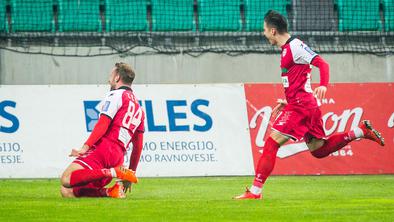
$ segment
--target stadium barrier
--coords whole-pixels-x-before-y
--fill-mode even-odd
[[[129,55],[160,53],[172,54],[177,53],[184,53],[196,56],[206,52],[225,53],[229,55],[238,55],[246,53],[276,53],[279,49],[270,45],[261,34],[264,16],[270,10],[276,10],[287,18],[290,32],[304,40],[311,48],[320,53],[372,53],[378,55],[391,55],[394,51],[394,2],[390,0],[255,0],[137,0],[131,1],[121,0],[3,0],[0,3],[0,49],[23,53],[68,56],[92,56],[118,54]]]
[[[145,143],[137,174],[144,177],[166,176],[252,175],[263,145],[269,133],[271,112],[277,98],[283,98],[283,87],[278,84],[217,84],[175,85],[134,85],[134,90],[146,112],[145,132]],[[108,89],[106,85],[23,85],[1,85],[0,91],[0,178],[51,178],[58,177],[66,166],[73,160],[67,156],[72,148],[78,148],[85,141],[97,120],[100,101]],[[369,141],[353,142],[340,151],[335,153],[324,159],[316,159],[311,156],[303,143],[289,143],[278,151],[278,161],[273,173],[277,175],[359,174],[394,174],[394,163],[392,159],[394,152],[394,116],[393,83],[370,83],[364,84],[346,83],[331,85],[326,100],[322,101],[322,109],[324,125],[327,135],[346,131],[359,124],[361,119],[371,119],[375,127],[379,129],[385,137],[387,145],[383,148]]]

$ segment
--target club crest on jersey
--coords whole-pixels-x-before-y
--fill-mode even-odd
[[[110,101],[106,101],[102,108],[103,113],[104,112],[108,111],[108,109],[110,105]]]

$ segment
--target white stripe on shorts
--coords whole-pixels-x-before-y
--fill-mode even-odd
[[[81,160],[77,159],[76,158],[75,162],[79,162],[83,165],[87,167],[91,170],[92,170],[94,169],[85,162]]]

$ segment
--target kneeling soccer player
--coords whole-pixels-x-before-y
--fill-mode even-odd
[[[131,89],[131,85],[134,79],[135,74],[131,67],[124,63],[116,63],[112,70],[109,78],[110,90],[103,101],[99,119],[87,141],[79,150],[73,149],[70,155],[76,158],[67,168],[61,177],[61,193],[63,197],[102,197],[125,198],[125,192],[131,190],[131,184],[138,181],[135,172],[141,155],[143,140],[145,114],[140,106],[136,97]],[[134,145],[130,159],[129,169],[122,166],[126,149],[131,143]],[[116,182],[114,186],[107,188],[104,187],[109,184],[114,177],[122,181],[122,183]]]

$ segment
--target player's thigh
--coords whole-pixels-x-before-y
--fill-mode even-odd
[[[98,157],[97,159],[98,159],[102,166],[102,168],[110,168],[119,166],[123,164],[125,154],[122,147],[121,147],[115,143],[111,142],[106,142],[104,141],[97,145],[96,153]]]
[[[63,173],[61,177],[61,183],[65,188],[70,187],[70,179],[72,172],[76,171],[77,170],[83,169],[85,168],[76,163],[71,163],[66,169]]]
[[[309,116],[310,120],[306,122],[309,123],[307,127],[308,127],[308,131],[304,136],[306,143],[308,148],[311,152],[316,150],[323,146],[325,141],[324,139],[326,135],[325,134],[323,126],[323,122],[322,120],[320,107],[315,109],[311,110]]]
[[[292,106],[291,105],[287,105],[278,116],[275,120],[272,127],[273,132],[272,137],[275,141],[282,145],[290,139],[297,141],[302,139],[304,135],[307,131],[307,129],[305,125],[305,121],[307,117],[301,108]]]
[[[311,138],[306,144],[310,152],[312,152],[320,148],[324,145],[325,140],[323,139]]]

